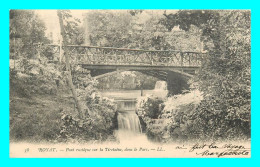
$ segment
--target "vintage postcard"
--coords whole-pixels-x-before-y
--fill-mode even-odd
[[[181,157],[194,158],[251,158],[251,10],[143,10],[10,10],[9,52],[10,74],[10,158],[31,157],[52,158],[56,157],[77,158],[107,157],[116,158],[126,157],[143,158],[177,158]]]

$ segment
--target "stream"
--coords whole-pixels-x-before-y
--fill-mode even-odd
[[[157,81],[156,85],[154,90],[118,90],[112,91],[114,90],[101,91],[102,96],[112,98],[116,101],[117,105],[118,117],[117,116],[118,124],[118,130],[115,132],[120,142],[127,141],[131,141],[136,140],[141,138],[143,140],[147,140],[145,136],[142,132],[141,125],[138,117],[136,113],[136,103],[138,98],[142,96],[151,95],[152,95],[163,98],[167,95],[167,86],[166,82],[162,81]]]

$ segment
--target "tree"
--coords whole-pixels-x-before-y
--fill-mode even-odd
[[[250,136],[250,116],[251,88],[250,73],[251,69],[250,60],[251,51],[250,38],[250,11],[238,11],[234,10],[226,11],[190,10],[188,11],[180,11],[174,14],[165,15],[165,18],[161,20],[161,23],[167,27],[170,31],[175,25],[187,32],[193,24],[202,30],[201,41],[205,42],[204,48],[208,50],[208,54],[203,65],[196,78],[200,89],[204,92],[204,99],[197,110],[195,122],[199,128],[198,129],[203,130],[203,134],[213,137],[241,136]]]
[[[84,118],[82,107],[77,96],[77,94],[72,81],[71,69],[70,60],[70,55],[67,54],[66,47],[65,46],[65,50],[61,53],[63,53],[65,57],[66,67],[66,79],[72,93],[75,103],[77,107],[79,118]],[[68,11],[62,11],[58,10],[57,13],[59,20],[61,36],[62,45],[64,46],[68,45],[67,39],[68,40],[70,40],[69,36],[73,35],[73,33],[72,31],[74,30],[72,26],[73,24],[73,22],[71,22],[67,21],[67,29],[65,29],[64,23],[63,23],[66,18],[70,18],[71,16]]]
[[[199,34],[193,34],[196,32],[191,31],[192,35],[183,32],[168,32],[166,27],[159,23],[163,17],[162,11],[156,11],[144,10],[146,11],[138,10],[130,10],[128,11],[95,11],[87,13],[84,20],[84,26],[87,30],[89,35],[91,45],[112,47],[140,49],[173,50],[175,49],[180,50],[193,50],[199,47]],[[184,49],[184,45],[189,45],[187,46]]]
[[[116,47],[125,47],[130,41],[128,32],[132,18],[130,14],[123,11],[93,11],[88,13],[87,13],[84,20],[84,26],[87,30],[90,35],[86,38],[90,38],[91,45],[97,46]]]
[[[20,59],[22,57],[28,58],[32,58],[35,54],[32,50],[32,45],[36,43],[49,43],[50,41],[46,38],[45,33],[46,28],[42,20],[36,15],[34,11],[30,10],[10,10],[10,26],[9,24],[10,29],[9,33],[10,43],[10,51],[12,54],[16,50],[19,54],[19,56],[15,55],[16,59]]]

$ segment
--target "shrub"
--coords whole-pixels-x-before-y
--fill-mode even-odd
[[[58,141],[65,142],[83,142],[81,143],[92,141],[101,141],[99,142],[110,140],[115,140],[115,137],[113,135],[113,130],[117,127],[116,116],[116,107],[114,102],[108,98],[104,98],[98,95],[91,96],[87,96],[86,99],[87,99],[86,103],[89,108],[89,113],[87,113],[86,117],[82,119],[78,119],[76,116],[72,116],[72,114],[63,114],[61,118],[62,122],[60,133],[57,138]]]
[[[157,97],[153,96],[148,96],[138,99],[137,106],[137,115],[139,116],[143,132],[146,132],[147,138],[153,141],[157,141],[158,142],[162,140],[162,131],[159,123],[159,126],[155,126],[155,123],[162,111],[164,107],[163,102],[163,100]]]
[[[164,106],[163,105],[163,100],[157,97],[153,96],[148,96],[138,99],[137,106],[137,112],[139,116],[143,117],[147,117],[153,119],[157,119],[161,113],[161,110],[162,112]]]
[[[166,125],[165,123],[165,128],[167,129],[165,133],[166,137],[168,134],[168,139],[165,140],[173,140],[173,141],[189,139],[193,139],[194,137],[190,132],[190,126],[192,123],[192,117],[196,109],[200,102],[203,98],[201,92],[197,91],[198,90],[194,90],[185,94],[176,95],[168,98],[164,103],[165,107],[160,116],[160,118],[168,120],[167,121]]]
[[[227,111],[225,108],[224,104],[219,102],[215,99],[210,96],[206,96],[206,98],[202,98],[202,94],[198,91],[192,91],[189,93],[180,95],[168,98],[165,103],[165,107],[160,118],[167,119],[169,120],[167,127],[167,132],[170,138],[176,140],[183,140],[187,139],[192,140],[196,139],[203,140],[225,140],[246,139],[250,138],[250,105],[242,105],[241,107],[229,106]]]

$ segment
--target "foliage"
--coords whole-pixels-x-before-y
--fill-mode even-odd
[[[34,48],[33,44],[38,43],[49,43],[49,41],[44,34],[46,29],[43,21],[31,10],[10,10],[10,32],[9,36],[10,40],[10,140],[27,141],[36,141],[38,142],[43,140],[48,141],[54,139],[59,130],[58,111],[56,97],[58,89],[57,81],[62,80],[61,75],[56,64],[48,63],[48,59],[44,54],[48,49],[43,49],[43,53],[40,57]],[[12,68],[12,64],[16,64]]]
[[[167,98],[164,102],[160,101],[160,107],[158,116],[152,118],[146,114],[145,109],[153,106],[149,104],[149,100],[144,100],[140,101],[138,106],[143,106],[138,108],[138,112],[137,113],[140,117],[145,122],[144,127],[145,125],[146,134],[149,139],[156,142],[175,142],[189,139],[190,141],[199,137],[192,131],[194,130],[193,126],[195,126],[193,120],[193,115],[197,113],[196,108],[200,103],[203,98],[202,93],[197,90],[193,90],[193,91],[183,94],[172,96]],[[155,107],[153,109],[149,109],[149,111],[153,110]]]
[[[129,40],[127,32],[130,25],[130,23],[131,15],[127,13],[123,12],[114,12],[94,11],[92,12],[87,14],[84,23],[88,32],[90,36],[85,38],[89,38],[91,42],[91,45],[102,46],[118,47],[122,47],[126,44],[124,43],[129,43],[130,38]]]
[[[110,47],[128,48],[137,49],[164,50],[178,50],[201,51],[201,46],[200,39],[201,33],[197,27],[192,26],[188,32],[179,29],[171,31],[168,31],[166,27],[159,23],[163,17],[163,11],[159,10],[158,11],[142,10],[115,11],[107,10],[100,10],[98,11],[92,11],[87,13],[84,19],[83,24],[87,33],[85,38],[90,40],[89,44],[92,45]],[[142,88],[149,89],[153,89],[155,84],[156,78],[150,77],[137,72],[134,72],[136,76],[124,77],[118,74],[113,76],[109,76],[100,80],[98,87],[102,89],[117,89],[121,88],[128,89],[138,89]],[[170,94],[176,94],[181,93],[182,90],[189,88],[185,80],[175,74],[171,73],[172,77],[168,82],[169,90]]]
[[[172,117],[173,112],[180,109],[180,106],[184,106],[186,105],[193,104],[198,105],[203,99],[202,93],[200,91],[196,90],[192,90],[192,91],[185,93],[177,95],[172,96],[167,98],[167,99],[164,103],[165,106],[163,110],[161,116],[160,114],[160,118],[166,118]]]
[[[57,87],[60,86],[64,86],[64,82],[62,80],[61,74],[57,69],[56,65],[54,64],[48,64],[44,65],[39,63],[39,61],[35,60],[27,60],[25,59],[27,61],[22,63],[26,66],[24,66],[24,71],[20,72],[15,71],[11,71],[10,76],[10,87],[16,90],[14,92],[18,93],[17,95],[28,97],[29,97],[33,96],[36,92],[36,94],[56,94],[57,90]],[[57,85],[57,81],[60,81],[60,83],[61,84]]]
[[[9,33],[10,43],[10,49],[11,57],[14,56],[16,60],[17,59],[26,58],[31,58],[36,55],[34,54],[36,53],[32,52],[33,48],[32,44],[37,43],[49,43],[49,41],[45,36],[45,32],[46,28],[42,20],[36,15],[34,11],[30,10],[10,10],[10,29]]]
[[[137,106],[137,112],[139,116],[144,117],[148,117],[152,119],[157,119],[159,115],[160,115],[162,110],[164,106],[160,105],[163,103],[163,100],[158,98],[159,97],[151,96],[146,96],[138,99]]]
[[[177,25],[181,28],[187,31],[191,25],[195,25],[203,31],[201,40],[204,42],[206,49],[208,49],[208,56],[197,76],[197,80],[196,80],[198,87],[204,94],[204,99],[198,107],[196,112],[193,117],[194,118],[193,127],[194,133],[200,134],[202,139],[204,137],[216,139],[239,138],[250,137],[250,118],[251,88],[250,73],[251,69],[250,60],[251,50],[250,39],[250,11],[239,11],[231,10],[229,11],[180,11],[175,14],[166,16],[166,19],[163,20],[163,24],[169,29],[170,29]]]
[[[66,44],[75,45],[80,45],[84,43],[84,29],[83,29],[79,26],[81,22],[78,18],[72,16],[70,11],[68,10],[61,10],[63,22],[64,24],[65,36],[63,40],[67,41],[66,42]]]
[[[85,142],[99,140],[97,141],[113,140],[113,131],[116,127],[116,106],[114,102],[108,98],[104,98],[97,93],[97,80],[93,79],[90,75],[88,71],[77,65],[72,63],[71,65],[72,69],[72,79],[73,83],[76,87],[76,92],[79,102],[80,102],[85,116],[83,118],[79,118],[78,115],[71,116],[73,114],[64,113],[61,118],[62,124],[60,134],[57,139],[63,142]]]
[[[196,109],[197,107],[203,99],[202,93],[200,91],[196,90],[192,90],[192,91],[185,94],[176,95],[168,98],[164,103],[165,106],[160,117],[160,118],[165,119],[167,120],[167,124],[165,124],[165,130],[163,133],[168,135],[167,142],[172,141],[185,140],[189,139],[190,140],[197,138],[196,133],[193,132],[195,124],[194,125],[193,119],[193,115],[197,113]]]
[[[221,139],[250,138],[251,82],[251,64],[250,11],[244,11],[182,10],[170,14],[148,11],[129,10],[131,11],[96,11],[87,14],[82,27],[80,27],[79,20],[72,17],[69,11],[62,11],[65,22],[65,37],[66,43],[80,45],[87,42],[85,38],[90,38],[90,44],[100,46],[163,50],[185,50],[198,51],[202,50],[200,43],[204,43],[204,50],[208,50],[208,56],[203,59],[202,67],[193,81],[193,85],[203,93],[203,98],[195,98],[201,102],[186,100],[192,93],[168,98],[165,103],[156,97],[147,97],[140,99],[137,105],[137,114],[143,120],[147,135],[158,140],[164,140],[169,135],[171,139]],[[17,66],[16,71],[10,71],[10,107],[10,135],[12,139],[29,139],[31,135],[36,140],[46,139],[53,140],[58,133],[57,140],[66,142],[77,141],[84,142],[92,140],[104,141],[111,137],[116,125],[116,108],[114,102],[98,95],[96,88],[98,82],[90,77],[89,72],[75,64],[72,57],[71,65],[73,85],[77,86],[76,93],[83,106],[86,118],[78,119],[72,108],[73,103],[61,104],[70,106],[59,119],[59,109],[51,99],[56,99],[60,85],[64,88],[61,92],[65,94],[68,89],[66,82],[63,78],[66,74],[63,70],[64,63],[58,64],[47,63],[47,57],[54,57],[48,48],[44,49],[44,54],[36,60],[32,60],[37,54],[32,48],[33,43],[46,43],[50,42],[45,36],[45,26],[35,13],[29,10],[10,10],[10,63],[13,58]],[[132,72],[120,74],[116,77],[108,78],[101,80],[100,87],[108,87],[101,84],[113,81],[115,87],[134,89],[139,89],[141,85],[150,86],[156,79],[147,77],[142,81],[143,76],[138,73]],[[59,99],[54,102],[62,103],[63,99]],[[167,119],[167,124],[158,120]],[[47,112],[46,106],[52,107]],[[175,82],[184,83],[181,79]],[[34,99],[38,96],[43,96],[39,99]],[[118,81],[123,76],[124,80]]]
[[[142,129],[142,132],[145,132],[148,138],[149,139],[153,141],[161,141],[162,129],[161,131],[160,127],[155,127],[155,123],[162,111],[164,107],[163,102],[163,100],[158,98],[159,97],[151,96],[146,96],[138,99],[138,101],[136,105],[136,112],[139,117]]]
[[[49,57],[53,56],[48,48],[43,50],[43,53],[34,60],[36,53],[28,46],[37,43],[46,43],[44,33],[44,24],[38,20],[38,18],[33,11],[22,11],[16,10],[11,12],[11,23],[10,40],[17,42],[17,34],[20,34],[18,41],[22,42],[20,48],[11,43],[10,53],[15,49],[14,55],[18,51],[23,57],[16,57],[15,62],[11,58],[11,62],[16,63],[16,69],[10,71],[10,89],[11,98],[15,107],[10,110],[11,127],[10,130],[12,140],[29,140],[30,137],[36,141],[54,140],[59,135],[61,141],[69,141],[72,137],[77,138],[81,141],[96,140],[105,140],[112,135],[116,123],[115,116],[115,104],[111,100],[103,98],[96,94],[95,88],[97,82],[91,78],[88,71],[84,70],[73,62],[71,64],[73,84],[77,86],[76,93],[84,107],[86,118],[78,120],[75,111],[75,106],[71,101],[67,104],[61,105],[67,108],[66,110],[61,107],[62,115],[62,119],[59,119],[60,112],[57,106],[68,98],[71,100],[69,93],[68,84],[66,80],[66,71],[64,71],[64,61],[57,64],[49,61]],[[81,31],[78,25],[78,20],[72,18],[69,11],[62,11],[64,16],[65,24],[66,38],[67,44],[83,44]],[[46,114],[40,112],[46,111],[46,104],[50,105]],[[21,107],[23,102],[30,104],[25,107]],[[78,121],[76,125],[70,117],[69,112],[74,120]],[[50,101],[46,97],[50,97],[54,101]],[[32,34],[28,31],[39,33],[37,34]],[[74,131],[73,128],[77,128],[78,131]],[[22,99],[22,101],[18,101],[15,99]],[[62,127],[60,134],[58,130]],[[14,114],[19,113],[19,117]],[[35,105],[29,102],[35,102]],[[29,23],[26,25],[26,20]],[[21,120],[20,115],[23,115]],[[43,131],[43,134],[38,134]],[[49,132],[46,131],[47,127]]]
[[[91,112],[88,116],[83,119],[81,119],[74,117],[70,114],[63,113],[62,118],[61,116],[62,124],[60,134],[57,138],[58,141],[65,142],[80,142],[97,141],[95,140],[102,141],[107,141],[109,138],[114,140],[113,137],[113,131],[116,126],[116,109],[115,104],[111,100],[104,98],[100,96],[92,96],[92,98],[86,96],[87,102]]]
[[[159,24],[161,19],[163,18],[162,11],[139,10],[117,11],[110,11],[108,10],[104,11],[95,11],[87,13],[84,22],[84,26],[89,35],[84,38],[90,39],[90,45],[125,48],[142,49],[170,50],[196,50],[200,49],[200,45],[199,36],[201,34],[194,29],[190,30],[191,34],[186,33],[183,31],[176,31],[168,32],[167,29],[163,25]]]
[[[97,88],[105,90],[116,90],[118,89],[131,90],[150,89],[154,89],[154,86],[156,82],[158,79],[151,76],[144,75],[141,73],[133,71],[125,71],[111,76],[98,79],[98,83]]]

